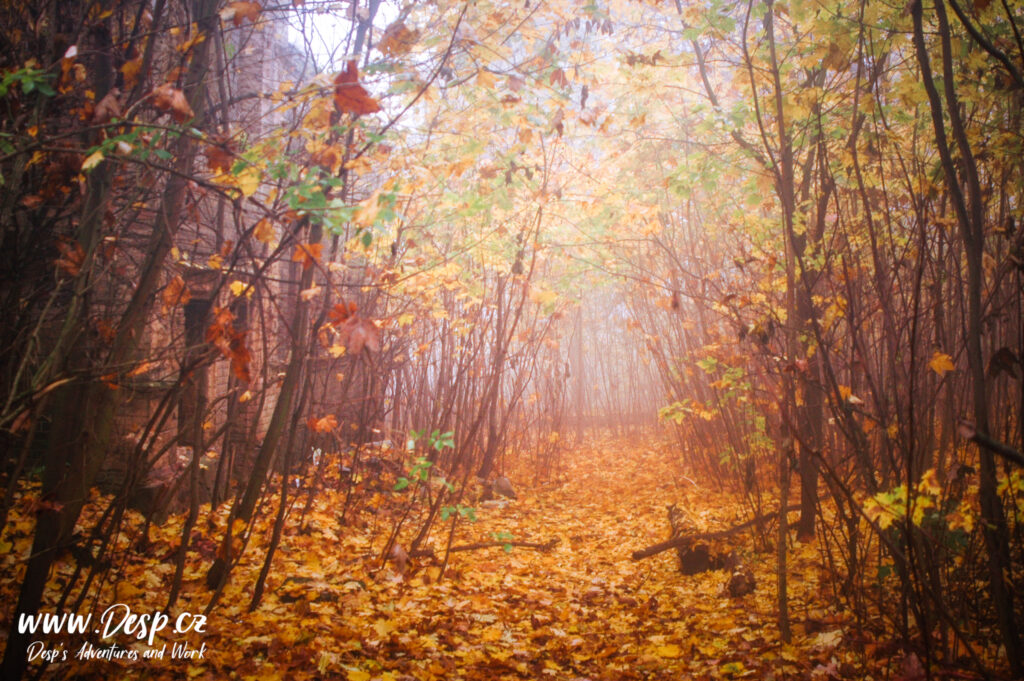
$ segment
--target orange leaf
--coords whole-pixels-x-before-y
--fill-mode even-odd
[[[266,219],[261,219],[254,229],[253,236],[259,241],[263,243],[270,243],[274,241],[276,237],[276,234],[272,223]]]
[[[124,81],[124,87],[130,90],[137,83],[142,64],[142,58],[140,57],[125,62],[120,68]]]
[[[233,12],[232,16],[233,22],[236,27],[241,25],[243,19],[247,19],[251,22],[255,23],[259,17],[262,9],[261,5],[257,2],[245,1],[237,1],[229,4],[227,9]]]
[[[234,375],[241,381],[248,383],[251,379],[249,368],[251,360],[251,354],[245,343],[245,332],[237,329],[233,326],[234,315],[226,308],[214,308],[214,322],[207,328],[206,341],[219,349],[222,355],[231,360],[231,368]]]
[[[335,78],[334,82],[335,86],[334,102],[339,112],[360,115],[373,113],[381,110],[379,103],[373,98],[368,93],[358,82],[358,68],[355,60],[349,60],[344,71],[340,72]]]
[[[350,316],[354,315],[358,307],[354,301],[347,303],[336,303],[329,312],[328,316],[330,323],[336,326],[348,320]]]
[[[180,123],[192,119],[195,115],[182,91],[173,87],[166,82],[152,91],[154,108],[164,112],[170,112],[175,121]]]
[[[308,243],[306,244],[300,244],[296,245],[292,258],[292,262],[299,262],[303,264],[303,269],[307,269],[320,259],[322,251],[322,244],[316,243]]]
[[[337,428],[338,424],[338,420],[332,413],[319,419],[312,417],[308,420],[309,427],[316,432],[321,433],[329,432]]]
[[[191,298],[191,294],[183,279],[180,275],[176,275],[167,285],[162,294],[163,308],[165,313],[172,307],[186,304]]]

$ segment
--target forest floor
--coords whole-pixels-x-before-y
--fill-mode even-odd
[[[884,662],[868,663],[874,648],[861,646],[841,614],[827,610],[831,598],[815,543],[794,543],[790,555],[790,605],[794,626],[793,643],[782,644],[776,621],[775,550],[755,550],[754,533],[737,534],[712,551],[734,550],[757,578],[754,592],[734,599],[725,590],[730,573],[718,570],[683,576],[674,550],[635,562],[630,553],[668,538],[667,504],[683,507],[696,531],[724,529],[752,517],[740,499],[675,470],[668,448],[605,441],[564,453],[558,479],[535,487],[510,472],[520,494],[506,506],[478,505],[476,522],[459,521],[454,545],[488,541],[495,536],[533,542],[559,541],[551,550],[493,547],[451,554],[444,578],[438,581],[439,561],[411,560],[400,575],[393,561],[381,568],[380,555],[398,510],[389,491],[368,495],[367,509],[344,527],[336,521],[342,498],[332,493],[319,493],[302,531],[294,521],[286,526],[261,605],[252,613],[247,610],[274,514],[268,504],[266,527],[259,527],[203,633],[173,633],[175,619],[152,643],[121,633],[105,639],[89,637],[96,649],[134,650],[138,658],[80,660],[83,637],[44,637],[46,647],[66,650],[68,661],[51,663],[50,674],[82,678],[303,679],[388,680],[405,679],[557,679],[866,678]],[[175,517],[160,527],[150,527],[148,547],[113,568],[96,612],[113,603],[126,603],[137,613],[152,613],[164,606],[182,520]],[[181,598],[174,611],[201,612],[211,598],[203,580],[220,531],[208,510],[197,526]],[[18,520],[13,520],[14,549],[4,560],[3,597],[12,604],[11,555],[21,554],[29,532],[15,532]],[[451,521],[436,525],[432,538],[441,556]],[[304,498],[300,495],[289,516],[298,518]],[[186,645],[201,651],[202,659],[189,659]],[[164,648],[163,660],[143,657]],[[139,542],[129,531],[118,542]]]

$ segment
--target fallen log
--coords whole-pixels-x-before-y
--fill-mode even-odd
[[[674,536],[670,539],[633,552],[631,556],[633,560],[640,560],[674,548],[683,548],[691,546],[694,542],[715,540],[737,534],[763,522],[767,522],[778,516],[778,510],[769,513],[757,516],[734,527],[718,531],[685,535]],[[787,508],[787,512],[800,510],[799,505],[794,505]]]
[[[554,548],[560,542],[559,538],[555,537],[546,542],[532,542],[511,540],[507,541],[501,541],[497,540],[452,546],[448,552],[473,551],[488,548],[510,546],[524,548],[531,548],[543,551],[548,551]],[[427,557],[434,558],[435,556],[433,549],[419,549],[409,553],[409,557],[414,558],[418,558]]]

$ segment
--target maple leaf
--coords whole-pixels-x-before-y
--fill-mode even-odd
[[[323,245],[318,243],[305,243],[296,245],[295,249],[292,256],[292,261],[302,263],[303,269],[307,269],[317,262],[321,256]]]
[[[358,82],[358,69],[356,60],[348,60],[345,69],[336,76],[334,80],[335,89],[334,96],[334,103],[339,112],[352,114],[356,116],[373,113],[382,110],[379,104]]]
[[[940,376],[944,376],[948,371],[955,371],[955,367],[950,356],[937,350],[933,354],[928,364],[929,368],[935,372]]]
[[[401,20],[397,20],[388,26],[377,44],[377,49],[382,53],[389,56],[400,56],[409,52],[420,36],[419,30],[410,30]]]
[[[195,115],[182,91],[173,87],[168,82],[155,88],[151,94],[153,107],[162,112],[169,112],[175,121],[182,123],[194,117]]]
[[[332,414],[329,414],[318,419],[312,416],[307,422],[310,428],[316,432],[321,433],[326,433],[335,430],[338,426],[338,421],[336,416]]]
[[[247,197],[251,196],[256,192],[260,185],[262,176],[260,169],[252,165],[247,165],[239,171],[235,177],[235,183],[241,192],[243,196]]]
[[[239,297],[244,294],[249,298],[251,298],[254,292],[253,286],[239,280],[234,280],[228,285],[231,292],[235,297]]]

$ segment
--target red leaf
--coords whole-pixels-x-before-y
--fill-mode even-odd
[[[350,113],[354,115],[370,114],[382,110],[379,104],[358,82],[358,68],[355,60],[349,60],[345,69],[336,76],[334,82],[335,86],[334,101],[337,108],[341,113]]]

